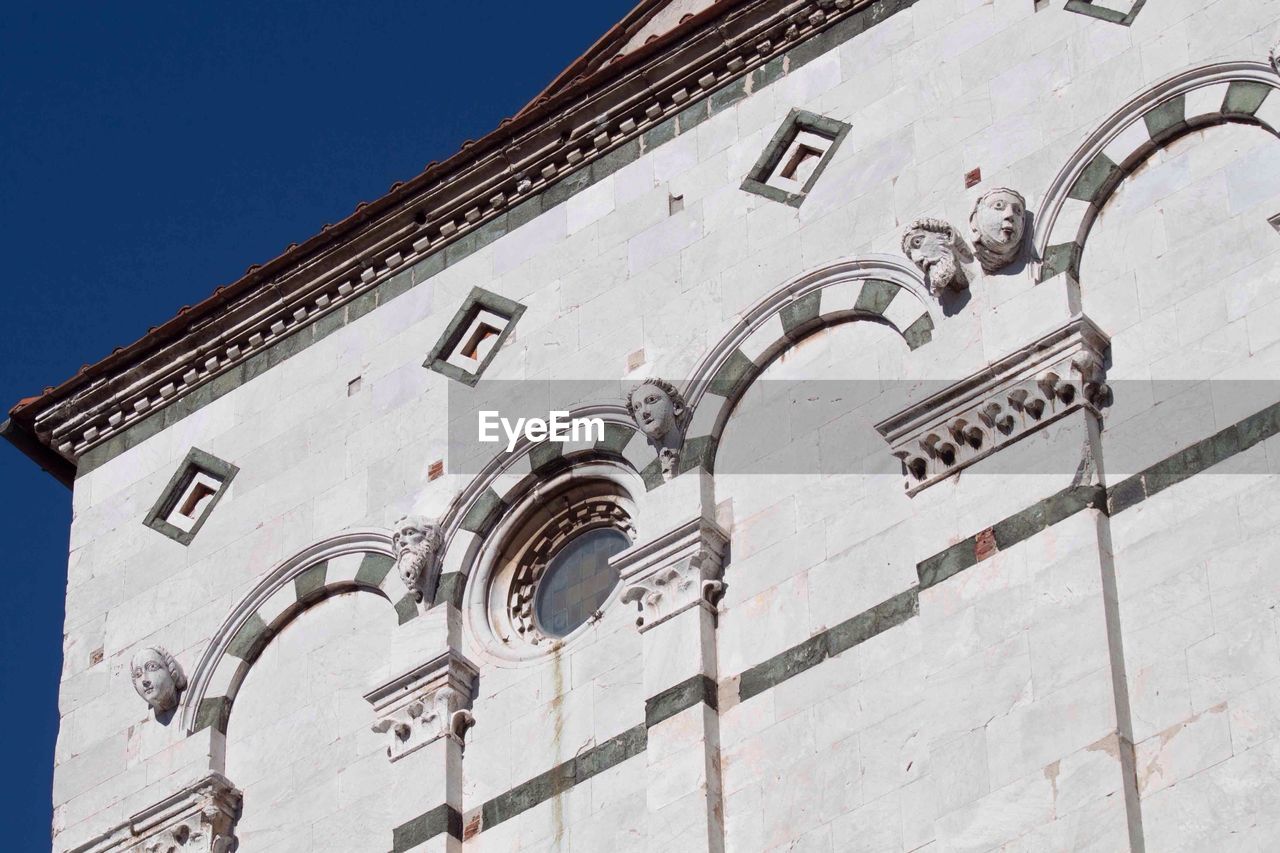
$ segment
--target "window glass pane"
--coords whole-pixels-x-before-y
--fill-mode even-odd
[[[628,547],[630,543],[626,535],[616,529],[600,528],[585,533],[573,539],[553,558],[539,583],[535,601],[535,610],[538,624],[543,633],[555,637],[565,636],[584,623],[606,602],[619,580],[618,575],[608,564],[609,558]]]

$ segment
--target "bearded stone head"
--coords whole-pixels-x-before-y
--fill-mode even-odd
[[[167,712],[177,707],[180,691],[186,688],[187,682],[179,664],[167,651],[158,647],[146,647],[136,653],[131,662],[131,675],[133,686],[140,696],[158,713]]]
[[[1022,195],[1011,189],[999,187],[988,191],[978,198],[970,217],[970,223],[974,244],[974,250],[985,272],[992,272],[1010,264],[1017,258],[1021,245],[1024,232],[1025,200]]]
[[[940,295],[946,289],[963,290],[967,285],[955,253],[956,234],[951,225],[939,219],[923,218],[915,221],[905,230],[902,240],[902,250],[925,275],[930,289],[935,295]]]
[[[665,446],[679,445],[679,429],[686,409],[683,399],[671,384],[659,379],[649,379],[635,386],[628,395],[627,408],[639,428],[652,442]]]
[[[422,601],[424,597],[423,583],[433,568],[443,542],[439,526],[436,522],[417,516],[407,516],[397,521],[393,527],[392,545],[398,573],[415,600]]]

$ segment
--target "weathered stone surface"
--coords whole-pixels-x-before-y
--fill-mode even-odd
[[[741,4],[676,4],[659,13],[690,20],[648,59],[607,64],[614,110],[583,89],[557,94],[512,125],[564,106],[574,121],[541,128],[437,188],[463,205],[410,204],[315,263],[316,278],[279,278],[269,312],[236,307],[207,326],[219,344],[107,381],[48,423],[54,452],[81,456],[70,541],[53,849],[142,841],[133,817],[218,771],[244,795],[236,830],[245,849],[426,850],[569,850],[1096,850],[1264,848],[1280,824],[1276,537],[1280,241],[1268,220],[1280,209],[1280,148],[1262,127],[1280,127],[1279,78],[1260,60],[1278,25],[1274,10],[1240,0],[1146,5],[1136,27],[1013,3],[813,2],[758,31],[748,26],[771,0]],[[572,404],[607,421],[603,440],[488,456],[468,469],[452,450],[451,429],[473,430],[476,409],[508,406],[493,380],[588,380]],[[573,635],[532,643],[494,629],[513,606],[535,636],[543,570],[570,530],[623,526],[636,542],[596,613]],[[796,208],[741,189],[749,170],[797,109],[850,126]],[[182,546],[140,523],[194,445],[241,469],[198,537]],[[484,326],[450,327],[476,287],[522,315],[496,346]],[[437,340],[485,356],[483,377],[466,386],[421,364]],[[476,678],[451,677],[402,678],[448,649],[467,656]],[[151,690],[152,715],[129,691],[135,657],[172,682]],[[190,686],[159,665],[161,645],[186,665]],[[794,165],[799,184],[814,157],[796,148]],[[672,520],[696,496],[693,528]]]

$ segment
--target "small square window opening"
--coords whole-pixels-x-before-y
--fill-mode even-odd
[[[484,322],[478,324],[472,333],[470,339],[463,345],[462,352],[464,357],[477,361],[481,360],[491,347],[495,338],[500,334],[500,330]]]
[[[202,471],[197,471],[180,496],[173,509],[166,517],[166,521],[184,532],[190,532],[222,486],[221,480]]]
[[[516,323],[525,310],[523,305],[479,288],[473,288],[427,357],[424,366],[463,384],[474,386],[498,352],[512,337]]]
[[[799,206],[820,177],[822,171],[831,161],[836,149],[847,135],[850,128],[847,124],[802,110],[792,110],[780,126],[772,139],[742,184],[742,189],[791,206]]]
[[[237,467],[193,447],[148,513],[144,522],[147,526],[184,545],[188,545],[213,511],[216,504],[224,497],[231,482],[238,471]]]

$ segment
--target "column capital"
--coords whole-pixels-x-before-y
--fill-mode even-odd
[[[615,555],[611,562],[618,571],[624,586],[623,603],[636,602],[640,614],[636,621],[640,631],[644,632],[691,608],[700,607],[714,614],[714,606],[723,588],[721,578],[724,552],[728,542],[728,535],[714,520],[700,514],[688,521]]]
[[[373,707],[377,720],[371,730],[389,735],[388,758],[394,762],[441,738],[450,738],[461,746],[466,732],[475,721],[469,709],[472,705],[478,671],[477,667],[458,652],[449,650],[431,660],[385,682],[366,694],[365,698]]]
[[[242,793],[226,778],[215,771],[156,803],[141,810],[110,831],[74,849],[72,853],[196,853],[229,853],[237,846],[233,828],[240,812]]]

